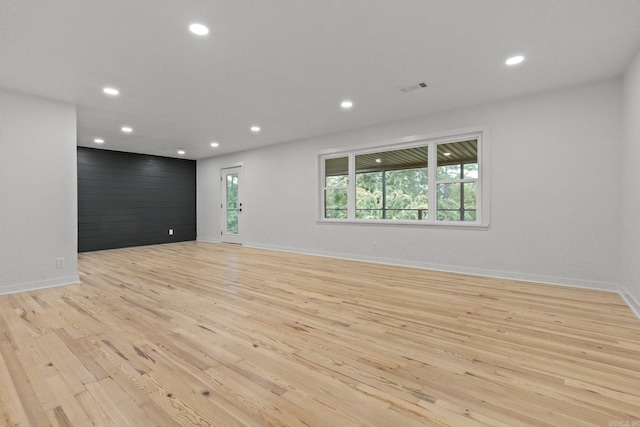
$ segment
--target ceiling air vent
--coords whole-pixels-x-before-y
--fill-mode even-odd
[[[406,93],[414,91],[420,89],[427,88],[427,84],[425,82],[422,82],[408,86],[399,88],[400,92]]]

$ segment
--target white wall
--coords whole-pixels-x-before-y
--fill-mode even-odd
[[[622,280],[622,294],[640,318],[640,186],[640,53],[639,51],[625,74],[624,85],[624,164],[622,206],[621,210],[623,214],[622,227],[621,260]]]
[[[622,81],[617,79],[392,123],[378,125],[360,130],[298,141],[198,162],[198,236],[199,240],[220,241],[219,168],[243,161],[244,244],[248,245],[520,279],[615,290],[620,280],[619,261],[620,150],[622,143]],[[412,135],[427,134],[485,124],[489,130],[491,165],[491,224],[488,230],[464,230],[420,227],[317,223],[317,153],[325,149],[378,143]],[[372,248],[374,240],[378,245],[377,251]]]
[[[75,106],[0,89],[0,294],[69,283],[78,281],[77,262],[76,114]],[[57,269],[56,258],[64,258],[65,268]]]

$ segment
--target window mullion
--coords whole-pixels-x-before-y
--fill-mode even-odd
[[[476,181],[476,221],[482,222],[482,204],[484,201],[484,197],[482,194],[482,190],[483,182],[485,181],[482,177],[484,167],[483,158],[482,141],[482,137],[480,136],[477,141],[477,156],[478,173]]]
[[[463,179],[448,179],[438,180],[437,183],[442,184],[461,183],[471,183],[476,182],[479,180],[476,178],[467,178]]]
[[[465,204],[464,195],[464,185],[461,181],[460,186],[460,221],[464,221],[464,202]],[[464,179],[464,164],[460,164],[460,180]]]
[[[347,216],[349,220],[355,220],[356,216],[356,171],[355,154],[349,154],[348,159],[348,181],[347,204]]]
[[[430,143],[428,150],[428,222],[436,222],[436,216],[437,202],[436,198],[437,194],[436,192],[437,164],[436,143]]]
[[[381,171],[382,177],[382,200],[383,204],[382,209],[382,219],[386,219],[387,211],[386,213],[387,208],[387,204],[386,183],[386,171],[383,167],[383,170]]]

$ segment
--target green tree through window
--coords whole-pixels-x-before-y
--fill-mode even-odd
[[[227,221],[226,232],[229,234],[238,234],[238,174],[228,175],[227,176],[226,195],[227,209],[227,213],[226,217]]]
[[[477,184],[478,174],[477,151],[477,141],[471,141],[464,152],[460,145],[455,143],[441,144],[437,146],[438,159],[436,196],[437,200],[437,220],[444,221],[475,221],[477,209]]]
[[[324,203],[324,218],[342,219],[347,218],[348,208],[348,158],[346,157],[327,159],[325,162]]]
[[[407,149],[356,155],[356,219],[364,219],[426,220],[428,215],[428,147],[418,147]]]

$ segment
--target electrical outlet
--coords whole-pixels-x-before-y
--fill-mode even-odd
[[[56,261],[56,267],[57,269],[61,269],[65,268],[65,259],[63,258],[57,258]]]
[[[174,230],[173,229],[169,229],[168,232],[169,235],[173,235],[174,234]]]
[[[374,241],[372,245],[372,249],[375,250],[377,250],[378,246],[377,242]]]

